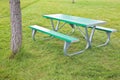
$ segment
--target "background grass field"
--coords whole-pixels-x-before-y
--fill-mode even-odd
[[[21,0],[22,19],[23,31],[22,30],[23,36],[23,43],[22,48],[18,55],[13,60],[9,60],[8,58],[11,53],[10,48],[11,29],[10,24],[9,1],[7,0],[0,0],[0,80],[120,80],[120,0],[76,0],[76,3],[74,4],[71,3],[71,0]],[[77,56],[68,57],[63,55],[63,46],[64,42],[60,40],[56,39],[48,40],[50,41],[45,41],[41,40],[42,37],[46,37],[47,36],[40,33],[36,35],[36,37],[37,41],[34,42],[31,37],[31,30],[27,26],[35,24],[44,26],[48,28],[52,28],[50,26],[50,22],[49,20],[42,17],[43,15],[48,14],[52,14],[54,13],[61,13],[71,15],[84,17],[93,19],[97,19],[107,21],[107,24],[103,25],[106,27],[109,27],[117,29],[117,32],[112,34],[110,44],[104,47],[97,48],[95,46],[104,41],[106,37],[104,32],[96,31],[95,34],[93,41],[93,47],[82,54],[76,55]],[[70,50],[70,52],[84,48],[85,44],[84,39],[82,39],[80,34],[80,42],[76,44],[73,44]],[[67,25],[60,31],[65,33],[71,30],[69,29],[71,28],[65,28],[69,26]],[[79,32],[77,30],[76,33],[72,36],[79,36]]]

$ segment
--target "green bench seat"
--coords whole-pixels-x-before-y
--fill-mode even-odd
[[[35,37],[36,31],[37,31],[50,35],[61,40],[65,41],[64,48],[64,54],[66,55],[70,55],[68,54],[67,54],[67,50],[70,44],[70,43],[77,42],[80,40],[74,37],[63,34],[62,33],[51,30],[48,29],[40,26],[34,25],[33,25],[29,27],[32,29],[32,37],[35,41]]]
[[[107,32],[111,32],[109,33],[113,32],[116,32],[116,29],[108,28],[100,26],[96,26],[96,28],[95,29]],[[92,26],[89,28],[94,28]]]
[[[55,37],[65,41],[68,42],[75,42],[79,41],[79,39],[66,35],[52,30],[50,30],[46,28],[40,26],[34,25],[29,27],[33,30],[34,30],[47,34]]]

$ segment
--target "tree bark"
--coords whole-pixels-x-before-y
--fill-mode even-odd
[[[72,3],[75,3],[75,0],[72,0]]]
[[[11,48],[13,57],[20,49],[22,44],[22,26],[21,13],[20,4],[20,0],[10,0],[10,6],[11,20]]]

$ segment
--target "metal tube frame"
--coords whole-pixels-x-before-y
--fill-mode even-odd
[[[56,27],[55,30],[56,31],[59,29],[60,21],[57,21]]]
[[[88,30],[88,26],[83,29],[85,29],[85,33],[81,30],[80,30],[79,26],[78,28],[81,33],[83,36],[83,38],[84,36],[87,43],[85,49],[81,50],[77,52],[72,53],[68,53],[68,51],[67,51],[71,43],[72,42],[67,42],[65,41],[63,49],[64,53],[64,55],[68,56],[72,56],[78,54],[83,53],[86,49],[91,48],[92,41],[92,37],[93,38],[96,26],[93,26],[92,31],[89,37]],[[51,24],[54,31],[57,31],[63,27],[66,23],[64,23],[64,24],[60,26],[60,21],[57,22],[56,26],[55,26],[53,21],[51,18]],[[105,43],[98,46],[96,47],[99,47],[107,45],[109,43],[110,39],[111,32],[106,32],[107,36],[107,39]],[[32,29],[32,39],[35,40],[35,35],[37,31],[34,29]],[[75,31],[75,29],[76,25],[70,24],[69,24],[72,28],[72,33],[76,32]],[[52,38],[53,38],[53,37],[52,36]]]
[[[85,33],[82,32],[78,26],[78,28],[81,33],[85,38],[87,43],[85,49],[81,50],[77,52],[71,53],[72,54],[68,53],[68,51],[67,51],[71,43],[70,42],[66,42],[65,40],[63,51],[64,51],[64,55],[70,56],[74,55],[79,54],[85,51],[86,49],[91,48],[92,40],[95,30],[96,25],[95,27],[94,25],[90,36],[90,38],[88,32],[88,27],[85,27]],[[57,31],[63,27],[66,23],[64,23],[61,27],[60,25],[60,21],[57,21],[56,27],[55,25],[52,19],[51,18],[51,23],[53,30]],[[76,25],[72,24],[68,24],[72,27],[72,33],[76,32],[75,31],[75,29]]]
[[[54,31],[55,31],[54,23],[52,19],[50,20],[51,22],[51,24]]]
[[[80,28],[81,27],[77,27],[80,32],[85,39],[86,39],[86,35],[85,34]]]
[[[93,26],[92,32],[91,33],[89,41],[90,39],[90,43],[92,43],[92,38],[93,38],[96,26]]]
[[[32,38],[35,42],[35,35],[37,31],[34,29],[32,29]]]
[[[86,49],[81,50],[77,52],[72,53],[68,53],[67,49],[68,49],[71,43],[70,42],[66,42],[65,40],[63,51],[64,51],[64,55],[67,56],[72,56],[78,54],[79,54],[85,51]]]
[[[68,24],[71,26],[72,30],[70,33],[70,34],[67,35],[72,35],[75,31],[75,25],[73,24]]]
[[[59,25],[59,29],[60,29],[67,23],[63,23],[60,27]]]
[[[105,43],[102,44],[97,46],[97,47],[106,46],[110,41],[111,32],[106,32],[107,36],[107,38],[105,42]]]
[[[88,29],[89,28],[85,27],[85,31],[87,44],[85,49],[87,49],[91,47],[91,43],[89,39]]]

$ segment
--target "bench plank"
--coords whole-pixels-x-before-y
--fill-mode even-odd
[[[116,32],[116,29],[108,28],[107,28],[100,26],[96,26],[96,28],[95,29],[108,32]],[[93,28],[91,25],[90,28]]]
[[[34,25],[33,25],[29,27],[33,29],[34,30],[38,30],[36,31],[43,32],[44,33],[55,37],[68,42],[78,42],[79,40],[79,39],[66,35],[52,30],[50,30],[46,28],[40,26]]]

